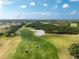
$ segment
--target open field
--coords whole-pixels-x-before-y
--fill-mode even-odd
[[[75,43],[78,42],[79,42],[79,35],[66,35],[62,34],[64,35],[54,34],[46,34],[45,36],[39,37],[34,36],[32,32],[31,32],[26,29],[21,29],[22,31],[21,30],[21,35],[20,36],[10,37],[0,37],[0,59],[74,59],[74,57],[70,56],[67,49],[68,49],[68,48],[71,44],[75,42]]]
[[[32,32],[29,31],[25,29],[21,31],[22,41],[18,47],[14,56],[13,55],[13,59],[59,59],[57,52],[57,50],[54,45],[44,40],[43,38],[35,37]],[[27,51],[26,52],[26,50],[27,50]]]
[[[53,44],[55,45],[55,46],[58,50],[58,52],[60,59],[73,59],[75,58],[71,56],[68,52],[69,52],[68,49],[70,45],[74,43],[78,43],[79,41],[78,37],[79,39],[79,35],[60,35],[54,34],[52,35],[46,35],[45,38],[49,38],[46,40]]]
[[[12,37],[0,37],[0,59],[10,59],[11,56],[12,58],[12,56],[15,52],[17,47],[19,44],[21,40],[22,39],[18,36],[14,37],[10,38]]]

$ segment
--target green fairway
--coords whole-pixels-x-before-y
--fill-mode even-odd
[[[74,57],[70,55],[68,49],[71,45],[71,44],[76,43],[78,43],[79,41],[79,35],[68,35],[62,34],[64,35],[54,34],[48,34],[42,37],[47,38],[47,42],[48,41],[52,44],[54,44],[58,51],[59,57],[59,59],[74,59]]]
[[[22,31],[21,29],[21,34],[22,40],[16,51],[16,52],[13,57],[12,59],[59,59],[57,52],[57,50],[54,45],[50,43],[43,38],[38,37],[34,36],[32,32],[28,31],[27,29],[23,29]]]

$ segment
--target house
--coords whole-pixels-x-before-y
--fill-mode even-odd
[[[77,23],[73,23],[69,25],[72,27],[77,27]]]

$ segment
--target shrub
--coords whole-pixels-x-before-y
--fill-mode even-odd
[[[74,43],[68,48],[70,55],[71,55],[75,57],[77,59],[79,59],[79,43]]]

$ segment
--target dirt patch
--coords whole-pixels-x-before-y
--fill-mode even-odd
[[[15,52],[17,47],[21,41],[21,38],[18,36],[14,37],[10,38],[12,37],[2,37],[0,38],[0,42],[2,46],[0,48],[0,59],[9,59]]]

